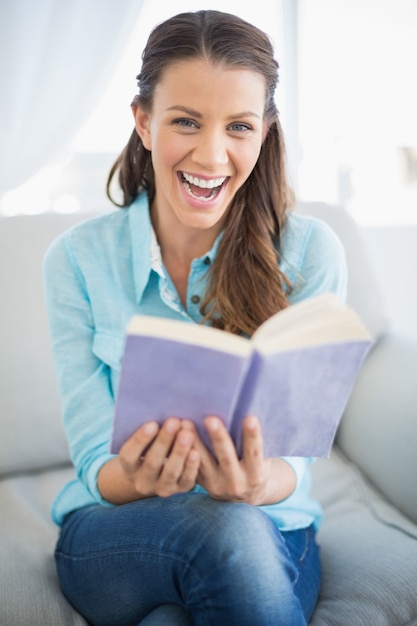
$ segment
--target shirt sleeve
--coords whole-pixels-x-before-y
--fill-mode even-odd
[[[347,292],[347,269],[345,253],[342,243],[330,226],[318,219],[304,216],[295,216],[289,222],[283,243],[283,270],[290,280],[293,286],[293,290],[289,298],[291,304],[328,292],[334,293],[345,303]]]
[[[345,303],[347,293],[347,269],[345,253],[342,243],[333,230],[324,222],[316,218],[304,216],[290,216],[282,244],[283,270],[292,283],[293,289],[289,298],[291,304],[328,292],[334,293]],[[307,469],[314,459],[301,457],[284,457],[285,461],[292,467],[297,479],[297,487],[302,483]]]
[[[57,376],[57,381],[61,399],[64,426],[66,431],[71,457],[78,477],[95,499],[103,504],[108,504],[101,496],[97,486],[97,476],[100,468],[113,456],[108,452],[114,406],[114,399],[111,385],[110,368],[93,353],[95,328],[92,310],[84,278],[71,247],[71,233],[67,233],[56,240],[48,250],[44,260],[44,280],[45,296]]]

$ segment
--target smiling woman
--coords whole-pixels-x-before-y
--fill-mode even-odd
[[[242,455],[238,454],[220,415],[207,415],[205,424],[214,454],[204,444],[192,421],[174,413],[160,425],[155,413],[125,441],[118,455],[110,455],[109,448],[126,324],[134,313],[175,319],[188,324],[205,324],[239,335],[250,336],[268,317],[294,303],[331,290],[343,299],[346,289],[345,259],[339,240],[323,223],[291,213],[292,196],[287,182],[283,136],[275,101],[278,67],[270,37],[238,16],[216,11],[200,11],[176,15],[154,28],[144,50],[136,97],[132,104],[134,128],[126,146],[112,168],[108,180],[109,198],[117,180],[123,196],[119,209],[75,227],[52,244],[44,261],[47,304],[69,444],[79,478],[61,491],[53,507],[54,519],[62,528],[55,555],[62,591],[91,624],[240,625],[304,625],[312,614],[320,587],[320,559],[315,537],[321,518],[320,506],[310,497],[309,458],[264,458],[262,428],[257,416],[247,415],[242,424]],[[161,366],[157,398],[171,384]],[[188,375],[198,379],[197,360]],[[224,389],[210,388],[208,394],[221,394]]]

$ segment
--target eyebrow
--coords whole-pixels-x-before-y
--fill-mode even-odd
[[[181,105],[174,105],[167,108],[167,111],[177,110],[185,113],[192,116],[201,119],[203,115],[197,111]],[[254,117],[261,120],[260,116],[253,112],[249,111],[243,111],[228,117],[231,119],[236,119],[246,117]]]

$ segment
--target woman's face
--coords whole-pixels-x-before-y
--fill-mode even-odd
[[[224,216],[235,194],[249,176],[258,159],[265,132],[263,117],[266,87],[263,76],[251,70],[216,65],[204,59],[192,59],[169,65],[155,89],[152,111],[148,113],[134,106],[136,127],[145,147],[151,152],[155,178],[156,193],[152,208],[152,214],[157,223],[176,228],[211,229],[215,235],[221,230]]]

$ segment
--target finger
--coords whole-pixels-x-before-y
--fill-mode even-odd
[[[218,464],[225,475],[230,475],[236,472],[239,467],[239,462],[234,444],[222,421],[216,417],[207,417],[204,423],[209,435]]]
[[[203,462],[204,466],[217,465],[217,463],[201,438],[199,433],[194,423],[190,420],[183,419],[182,424],[182,428],[191,431],[194,435],[194,440],[193,445],[194,449],[198,451],[200,459],[200,466]]]
[[[143,475],[150,480],[156,480],[164,468],[166,460],[174,443],[176,435],[181,426],[180,420],[176,418],[168,418],[161,427],[156,437],[147,451],[143,461]]]
[[[151,421],[144,424],[138,429],[134,433],[122,446],[119,452],[119,457],[122,464],[127,468],[135,468],[140,464],[143,454],[146,449],[152,442],[157,435],[159,430],[159,425],[155,422]]]
[[[183,471],[178,482],[178,484],[181,490],[188,491],[194,487],[196,483],[199,469],[200,461],[200,457],[199,453],[196,449],[192,448],[187,456]]]
[[[197,430],[195,425],[192,421],[187,419],[183,419],[181,422],[181,428],[189,430],[195,433],[197,433]]]
[[[183,471],[186,460],[193,444],[194,438],[193,433],[182,428],[176,435],[173,447],[165,462],[161,477],[165,482],[176,483],[179,479]]]
[[[243,421],[242,427],[243,433],[243,459],[246,470],[249,476],[256,477],[261,472],[264,460],[263,455],[263,441],[261,427],[258,419],[253,416],[248,416]]]
[[[172,417],[167,419],[166,419],[159,431],[157,436],[154,441],[150,450],[154,456],[166,458],[168,456],[175,440],[177,434],[181,428],[181,420]]]
[[[178,487],[187,465],[187,460],[190,454],[194,437],[192,432],[182,428],[177,434],[171,451],[163,467],[159,481],[158,495],[166,495],[178,491]],[[195,455],[191,455],[191,460],[188,466],[187,474],[188,478],[191,474],[191,481],[193,478],[192,473],[193,461],[195,462]],[[198,470],[198,464],[197,468],[194,472],[195,477]],[[185,480],[190,480],[190,477]]]
[[[197,472],[195,482],[199,482],[203,486],[207,488],[219,471],[219,467],[217,461],[200,437],[198,431],[194,428],[195,435],[192,452],[196,452],[198,455],[198,461]]]

